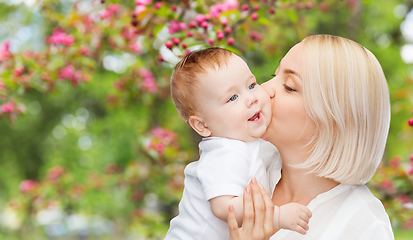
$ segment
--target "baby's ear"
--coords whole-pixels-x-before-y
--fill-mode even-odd
[[[189,125],[200,135],[204,137],[208,137],[211,136],[211,132],[206,125],[201,117],[197,116],[190,116],[188,120]]]

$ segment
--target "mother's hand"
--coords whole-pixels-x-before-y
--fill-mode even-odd
[[[254,177],[245,189],[243,196],[243,226],[239,229],[236,219],[236,217],[233,206],[229,206],[228,213],[228,224],[230,232],[230,240],[267,240],[274,234],[273,224],[274,206],[268,194],[261,184],[259,185]]]

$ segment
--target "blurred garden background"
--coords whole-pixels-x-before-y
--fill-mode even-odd
[[[183,168],[190,162],[198,159],[197,143],[201,140],[180,118],[170,98],[169,81],[173,66],[190,51],[211,46],[224,47],[235,52],[245,59],[260,83],[270,79],[280,60],[289,48],[310,34],[326,33],[346,37],[358,42],[374,53],[382,65],[389,84],[392,108],[391,127],[384,158],[375,175],[368,185],[373,193],[383,202],[390,217],[397,240],[413,238],[413,0],[134,0],[0,0],[0,240],[37,239],[161,239],[168,229],[170,219],[176,215],[183,188]]]

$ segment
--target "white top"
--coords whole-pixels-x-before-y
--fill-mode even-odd
[[[215,217],[212,212],[208,200],[222,195],[242,196],[244,189],[247,185],[252,177],[256,177],[258,182],[262,184],[269,193],[269,180],[267,176],[266,170],[268,166],[264,165],[260,152],[264,152],[268,158],[275,158],[271,153],[272,148],[272,153],[277,149],[270,147],[264,151],[260,151],[260,146],[264,145],[268,147],[270,144],[262,140],[251,142],[244,142],[236,140],[218,137],[205,138],[200,142],[199,147],[202,152],[199,160],[191,163],[185,168],[185,185],[182,199],[179,204],[179,215],[171,220],[170,227],[167,233],[166,240],[178,239],[182,240],[197,239],[218,240],[222,239],[229,240],[229,232],[227,223]],[[270,160],[266,160],[267,164],[272,162]]]
[[[369,190],[366,185],[346,185],[340,184],[334,188],[317,196],[307,206],[312,213],[309,223],[309,229],[305,236],[292,231],[281,229],[270,238],[270,240],[360,240],[393,240],[394,238],[389,218],[382,204]],[[268,173],[271,173],[270,178],[270,185],[273,190],[281,176],[281,160],[278,155],[269,165]]]

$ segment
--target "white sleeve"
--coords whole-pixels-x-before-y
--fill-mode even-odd
[[[215,197],[226,195],[237,196],[242,196],[243,191],[249,181],[249,174],[250,162],[249,157],[246,151],[237,147],[229,146],[224,147],[209,151],[207,156],[201,156],[204,158],[200,162],[197,168],[197,175],[201,183],[207,200],[209,200]]]
[[[394,236],[392,230],[389,226],[389,225],[383,222],[380,222],[376,221],[368,226],[363,232],[360,237],[361,240],[365,239],[384,240],[394,240]]]

